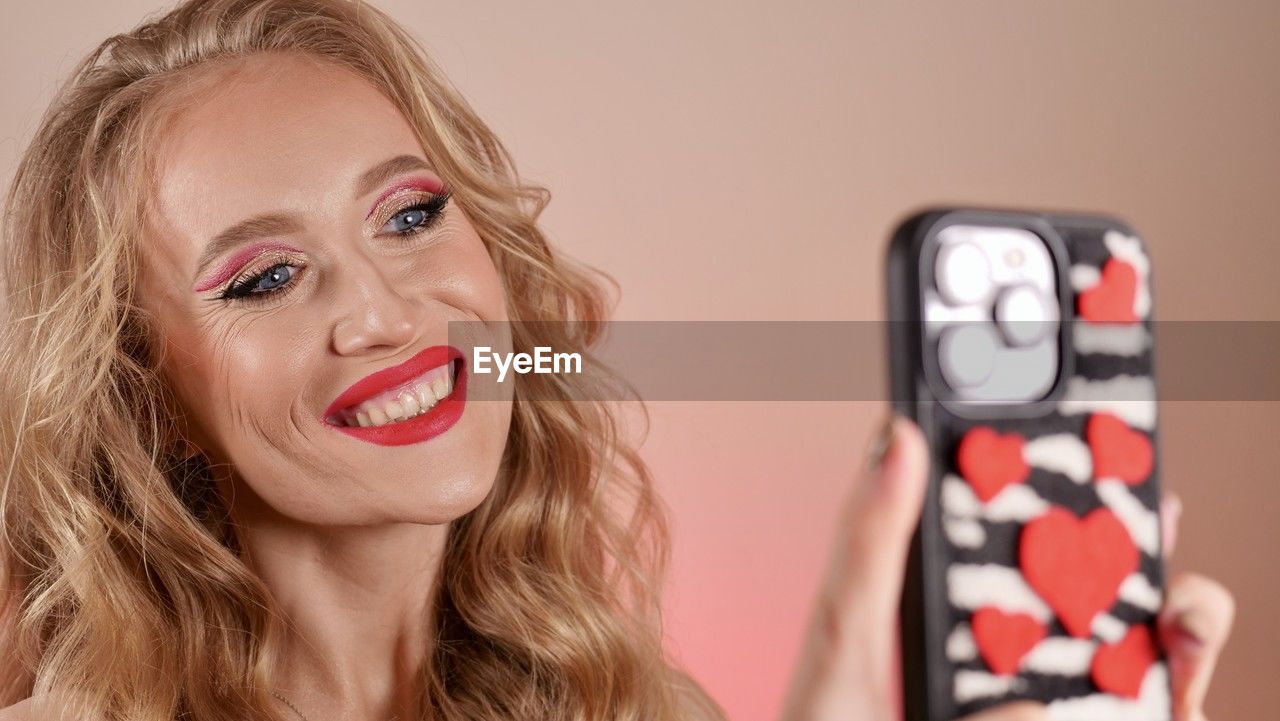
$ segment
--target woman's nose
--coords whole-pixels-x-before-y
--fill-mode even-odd
[[[403,294],[407,289],[404,283],[397,284],[394,279],[372,262],[365,262],[357,272],[348,273],[339,296],[334,301],[339,312],[333,330],[333,350],[340,355],[358,355],[366,352],[399,348],[413,341],[419,333],[422,309],[413,297]]]

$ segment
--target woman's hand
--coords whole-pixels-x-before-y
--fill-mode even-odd
[[[916,424],[897,415],[885,427],[869,452],[868,462],[840,517],[841,533],[814,614],[793,683],[782,713],[782,721],[887,721],[900,718],[898,639],[898,607],[909,543],[922,507],[928,467],[926,443]],[[1204,721],[1203,704],[1213,668],[1233,622],[1234,604],[1230,594],[1215,581],[1189,574],[1175,577],[1168,586],[1166,601],[1159,618],[1159,635],[1168,655],[1177,721]],[[969,717],[965,721],[1017,721],[1049,718],[1041,704],[1022,702],[999,706]],[[1172,550],[1179,508],[1175,499],[1163,504],[1166,555]]]

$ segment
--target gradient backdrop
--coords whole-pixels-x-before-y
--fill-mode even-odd
[[[1280,3],[1260,2],[829,2],[462,3],[381,0],[377,3],[412,29],[512,150],[524,174],[554,190],[545,226],[564,250],[615,275],[624,290],[616,316],[625,320],[873,319],[881,313],[880,261],[885,235],[907,209],[936,202],[1103,210],[1125,217],[1148,238],[1158,281],[1156,317],[1163,319],[1276,319],[1280,312],[1280,245],[1274,216],[1280,181]],[[835,513],[882,407],[873,403],[658,403],[644,448],[673,512],[676,544],[669,596],[671,646],[739,721],[775,718],[834,528]],[[1240,599],[1239,622],[1208,705],[1215,719],[1271,718],[1280,704],[1280,687],[1273,682],[1280,628],[1276,607],[1280,445],[1274,441],[1280,404],[1181,402],[1162,406],[1164,481],[1186,500],[1183,536],[1175,567],[1205,570],[1229,583]],[[0,170],[6,180],[55,84],[96,42],[164,6],[153,0],[45,0],[32,4],[4,0],[0,15]]]

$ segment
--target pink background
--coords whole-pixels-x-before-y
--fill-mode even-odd
[[[616,316],[625,319],[873,319],[881,314],[880,262],[885,236],[900,215],[923,204],[944,202],[1103,210],[1126,217],[1149,239],[1157,278],[1157,317],[1165,319],[1275,319],[1280,310],[1275,195],[1280,185],[1279,5],[1269,2],[1172,3],[1161,1],[1044,3],[778,2],[512,3],[454,3],[384,0],[377,3],[412,29],[512,150],[524,173],[554,190],[545,225],[562,249],[615,275],[624,291]],[[669,597],[670,645],[737,720],[775,718],[834,527],[835,512],[882,406],[874,403],[656,403],[645,451],[673,513],[676,541]],[[1276,403],[1168,403],[1161,410],[1166,485],[1182,493],[1187,507],[1177,567],[1202,569],[1228,582],[1240,599],[1238,626],[1209,702],[1210,715],[1222,719],[1271,716],[1280,701],[1275,682],[1278,517]],[[5,9],[0,29],[0,169],[5,179],[56,83],[97,41],[163,6],[150,0],[46,0]]]

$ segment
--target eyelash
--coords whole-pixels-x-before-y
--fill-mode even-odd
[[[273,263],[262,270],[233,282],[215,298],[226,302],[255,303],[263,302],[272,297],[281,297],[289,292],[295,284],[292,279],[298,270],[293,271],[285,284],[272,289],[254,292],[253,289],[269,274],[283,267],[296,268],[292,261],[276,257]],[[423,213],[424,217],[423,221],[405,230],[393,230],[389,232],[399,236],[411,236],[427,231],[436,225],[452,195],[447,191],[433,196],[427,200],[414,203],[392,213],[383,224],[384,225],[399,216],[414,211]]]

